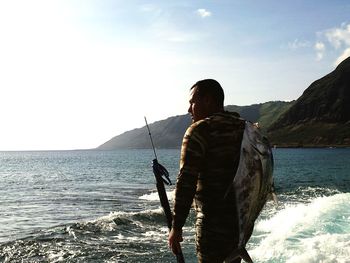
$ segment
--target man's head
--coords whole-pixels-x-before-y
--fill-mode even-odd
[[[192,116],[193,123],[210,116],[216,112],[220,112],[224,110],[224,93],[222,88],[220,84],[216,80],[210,79],[204,79],[206,80],[201,80],[196,83],[191,87],[190,96],[190,101],[189,99],[190,106],[188,111]]]

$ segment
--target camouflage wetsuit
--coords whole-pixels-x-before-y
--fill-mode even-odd
[[[222,112],[192,124],[187,130],[183,140],[181,153],[180,170],[177,180],[175,194],[174,214],[173,225],[174,229],[181,229],[185,222],[194,198],[195,202],[196,216],[196,239],[197,255],[199,262],[209,262],[207,263],[223,262],[226,256],[231,252],[238,242],[238,235],[236,227],[237,223],[236,211],[233,194],[224,200],[225,193],[229,185],[232,181],[238,165],[240,148],[244,127],[244,121],[238,118],[238,114],[226,112]]]

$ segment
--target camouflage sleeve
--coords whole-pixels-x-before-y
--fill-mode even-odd
[[[198,122],[191,125],[187,130],[183,139],[181,151],[180,170],[177,179],[175,193],[175,198],[173,220],[172,226],[176,229],[181,229],[185,223],[187,217],[193,201],[194,196],[196,191],[198,176],[203,166],[206,146],[204,132],[203,134],[204,122]]]

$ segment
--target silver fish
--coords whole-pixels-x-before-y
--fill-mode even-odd
[[[238,168],[232,184],[226,195],[227,196],[228,192],[233,190],[235,194],[238,219],[239,241],[238,246],[224,261],[229,262],[237,258],[241,258],[248,263],[253,263],[245,247],[253,231],[254,223],[269,197],[273,197],[276,201],[274,193],[273,174],[273,157],[271,148],[267,139],[260,131],[257,125],[246,121],[241,147],[240,159]]]

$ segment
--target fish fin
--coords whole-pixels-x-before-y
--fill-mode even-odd
[[[278,200],[277,195],[273,192],[272,191],[271,196],[272,200],[274,201],[275,205],[278,205]]]
[[[278,199],[276,194],[274,193],[272,193],[273,199],[276,205],[278,204]]]
[[[229,256],[227,257],[226,258],[224,262],[227,263],[229,263],[233,261],[234,259],[241,258],[246,262],[249,263],[253,263],[253,262],[246,249],[244,248],[246,247],[240,247],[231,252]]]

